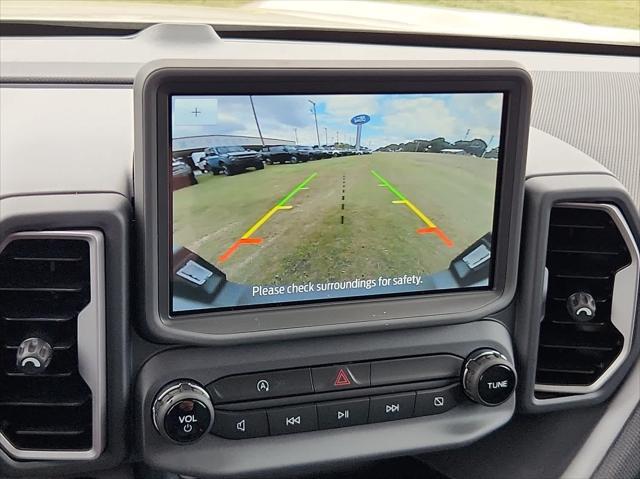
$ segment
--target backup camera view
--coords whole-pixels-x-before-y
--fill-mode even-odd
[[[172,218],[173,230],[171,272],[172,309],[174,313],[246,307],[272,304],[486,287],[490,286],[492,236],[503,97],[501,93],[430,94],[179,96],[172,97]]]

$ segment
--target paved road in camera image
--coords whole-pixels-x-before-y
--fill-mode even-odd
[[[265,169],[228,177],[208,175],[198,176],[199,184],[174,192],[174,242],[187,247],[225,272],[229,281],[259,285],[335,281],[409,274],[431,274],[446,269],[453,258],[492,228],[497,162],[489,159],[444,154],[379,152],[296,164],[267,165]]]

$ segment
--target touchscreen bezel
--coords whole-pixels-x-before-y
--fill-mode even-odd
[[[410,67],[373,66],[355,69],[327,64],[321,65],[310,62],[285,68],[224,66],[208,67],[192,62],[150,65],[136,80],[136,169],[136,211],[143,227],[141,238],[145,292],[144,310],[149,331],[158,337],[174,339],[178,337],[206,343],[244,338],[259,338],[285,334],[314,334],[357,329],[440,323],[478,319],[507,305],[513,298],[522,207],[525,146],[527,138],[531,91],[529,76],[520,68],[501,65],[492,68],[486,64],[467,64],[455,67],[432,64]],[[245,309],[171,314],[170,259],[172,237],[170,185],[171,137],[170,103],[172,95],[330,94],[421,93],[495,93],[504,93],[501,147],[494,212],[492,284],[488,288],[442,292],[432,291],[410,296],[393,295],[370,298],[342,298],[331,301],[262,306],[258,309]]]

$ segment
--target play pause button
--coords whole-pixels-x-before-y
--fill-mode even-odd
[[[358,425],[367,423],[368,419],[369,399],[364,397],[363,399],[357,399],[320,403],[317,405],[319,429],[324,429],[337,428]]]

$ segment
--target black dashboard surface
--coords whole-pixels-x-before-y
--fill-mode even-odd
[[[392,422],[355,432],[358,442],[349,453],[349,435],[336,440],[325,430],[290,441],[290,451],[306,446],[296,458],[284,458],[284,442],[269,438],[248,439],[253,458],[244,458],[242,449],[216,436],[204,441],[217,446],[215,453],[189,445],[178,455],[176,446],[163,443],[151,426],[149,411],[156,391],[170,380],[192,373],[204,384],[224,375],[332,364],[339,360],[348,363],[435,353],[444,345],[462,359],[483,342],[503,350],[515,361],[527,350],[520,341],[512,346],[512,337],[521,337],[529,319],[515,317],[523,303],[515,302],[486,321],[405,331],[399,330],[349,336],[203,348],[188,344],[160,344],[149,340],[139,323],[139,316],[127,302],[138,293],[132,281],[135,256],[130,257],[133,222],[134,78],[141,65],[160,58],[199,58],[227,64],[252,62],[275,65],[311,57],[327,62],[338,57],[344,66],[391,56],[401,61],[516,61],[530,72],[533,82],[532,119],[527,170],[531,196],[569,188],[577,199],[586,190],[603,191],[604,200],[627,201],[618,180],[632,197],[625,212],[629,217],[640,211],[640,60],[638,55],[606,55],[534,51],[340,43],[249,38],[221,38],[208,26],[164,25],[130,37],[4,37],[0,38],[0,197],[4,211],[0,211],[3,230],[77,228],[94,216],[92,226],[106,233],[107,249],[109,354],[116,358],[117,371],[109,370],[111,407],[110,442],[102,461],[85,467],[81,462],[59,462],[49,468],[46,462],[15,461],[7,456],[0,469],[13,476],[79,474],[145,458],[165,469],[196,474],[215,456],[221,471],[247,472],[265,462],[274,471],[285,473],[305,472],[305,464],[330,467],[330,461],[320,455],[332,452],[340,461],[335,478],[354,461],[392,455],[423,452],[416,440],[432,451],[444,447],[422,429],[427,427],[459,446],[463,437],[476,439],[508,421],[516,408],[515,418],[496,433],[463,449],[429,454],[421,459],[449,477],[467,477],[475,472],[478,477],[559,477],[565,469],[577,474],[595,471],[607,448],[624,428],[617,443],[624,452],[637,447],[637,414],[623,427],[640,399],[638,366],[609,402],[574,410],[535,415],[521,415],[515,399],[483,415],[470,402],[457,409],[473,418],[469,423],[452,416],[418,419],[403,430]],[[536,224],[530,217],[518,289],[534,275],[525,265],[544,268],[543,259],[530,254],[538,244],[530,229]],[[603,461],[595,477],[612,477],[634,464],[615,457]],[[316,451],[310,438],[317,433],[323,451]],[[465,336],[464,341],[451,341],[452,330]],[[413,458],[400,467],[408,471],[417,465]],[[375,472],[395,473],[383,463]],[[536,452],[527,454],[533,440]],[[184,359],[193,358],[193,365],[185,365]],[[631,218],[632,228],[637,229],[637,219]]]

